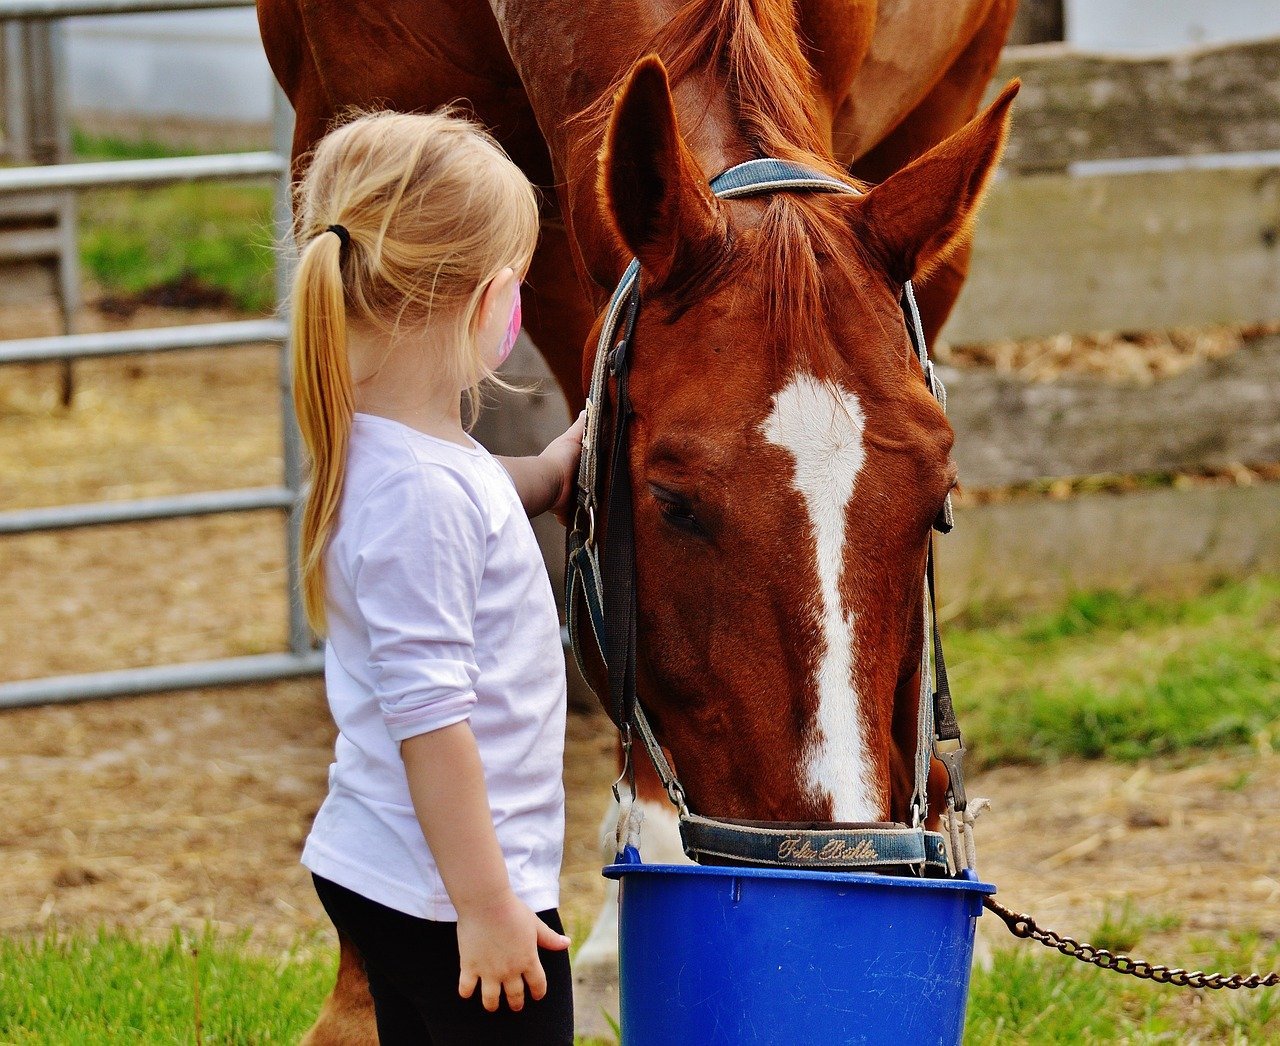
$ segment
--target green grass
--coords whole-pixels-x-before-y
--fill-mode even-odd
[[[321,941],[304,939],[291,948],[268,951],[247,945],[245,936],[227,937],[208,932],[197,938],[178,932],[165,944],[142,942],[127,934],[103,930],[92,936],[51,934],[33,940],[0,939],[0,1046],[106,1046],[120,1043],[241,1044],[295,1043],[313,1022],[335,978],[337,951]],[[593,1041],[582,1039],[578,1046],[596,1046]]]
[[[176,934],[168,944],[149,944],[104,931],[93,937],[48,937],[30,941],[0,941],[0,1043],[93,1046],[125,1042],[237,1044],[293,1043],[311,1023],[332,981],[335,956],[311,941],[271,955],[249,948],[243,940],[205,936],[196,940]],[[1186,992],[1091,969],[1025,945],[997,953],[992,969],[974,972],[966,1037],[967,1044],[1127,1042],[1280,1042],[1280,993],[1273,989],[1240,994]],[[1280,961],[1280,945],[1242,934],[1223,947],[1191,944],[1177,959],[1209,969],[1268,969]],[[199,981],[199,1041],[195,998]]]
[[[1041,763],[1064,757],[1135,759],[1187,751],[1254,744],[1274,746],[1280,738],[1280,578],[1257,578],[1220,586],[1204,595],[1182,599],[1153,599],[1101,593],[1075,595],[1059,610],[1018,620],[1002,614],[974,613],[971,624],[948,627],[944,634],[961,726],[979,764]]]
[[[80,210],[81,262],[84,274],[112,294],[133,295],[193,277],[202,285],[224,292],[230,306],[255,313],[269,310],[274,304],[274,261],[271,219],[272,188],[255,184],[200,183],[143,190],[111,190],[84,194]],[[80,133],[75,136],[75,152],[78,159],[143,159],[184,154],[190,151],[149,141],[131,142]]]
[[[965,1046],[1033,1042],[1037,1044],[1122,1043],[1131,1044],[1180,1043],[1260,1043],[1280,1041],[1280,989],[1194,991],[1160,985],[1094,969],[1026,943],[997,953],[990,969],[973,973]],[[1263,942],[1257,935],[1238,935],[1224,947],[1193,942],[1179,947],[1179,955],[1142,955],[1152,961],[1186,963],[1186,967],[1225,972],[1275,969],[1280,960],[1280,944]]]
[[[20,1044],[196,1043],[196,984],[199,988],[201,1037],[205,1043],[294,1043],[314,1019],[319,1004],[332,982],[335,958],[316,948],[266,955],[247,950],[242,939],[216,939],[211,933],[195,940],[176,934],[166,945],[142,943],[120,934],[103,932],[94,937],[49,937],[30,941],[0,941],[0,1042]]]

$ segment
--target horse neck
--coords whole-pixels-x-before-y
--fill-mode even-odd
[[[500,27],[540,125],[553,161],[560,211],[568,227],[580,273],[604,292],[610,290],[628,261],[603,217],[597,195],[598,160],[607,121],[575,118],[601,100],[683,4],[677,0],[512,0],[497,6]],[[699,70],[681,78],[672,88],[684,140],[706,178],[757,154],[759,148],[745,137],[721,76],[714,70]]]

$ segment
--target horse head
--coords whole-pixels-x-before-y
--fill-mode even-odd
[[[1015,83],[974,121],[891,177],[861,194],[781,192],[732,202],[716,198],[683,138],[664,66],[651,55],[635,65],[614,99],[600,157],[599,201],[623,251],[639,260],[643,302],[631,346],[631,475],[637,569],[638,693],[696,811],[715,816],[788,821],[905,821],[910,795],[923,624],[922,594],[931,527],[958,476],[949,455],[954,435],[913,354],[899,303],[905,281],[924,276],[965,238],[1002,149]],[[786,157],[848,179],[828,154]]]

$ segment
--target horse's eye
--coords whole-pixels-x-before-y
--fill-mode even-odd
[[[665,520],[673,526],[688,533],[704,537],[705,533],[688,499],[675,492],[651,483],[648,488],[658,503],[659,510]]]

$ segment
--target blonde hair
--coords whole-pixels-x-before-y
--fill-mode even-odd
[[[356,114],[319,142],[294,193],[295,235],[300,251],[292,299],[292,348],[295,410],[309,457],[309,488],[301,523],[302,597],[307,616],[317,634],[325,631],[324,554],[339,512],[354,405],[353,383],[347,356],[347,323],[356,321],[393,333],[404,323],[455,323],[451,357],[437,361],[444,380],[456,380],[474,415],[481,384],[496,379],[476,338],[481,301],[488,283],[506,267],[522,274],[528,267],[538,235],[537,201],[532,186],[492,137],[472,122],[445,109],[426,115],[383,112]],[[328,230],[331,225],[343,226],[350,243]]]

